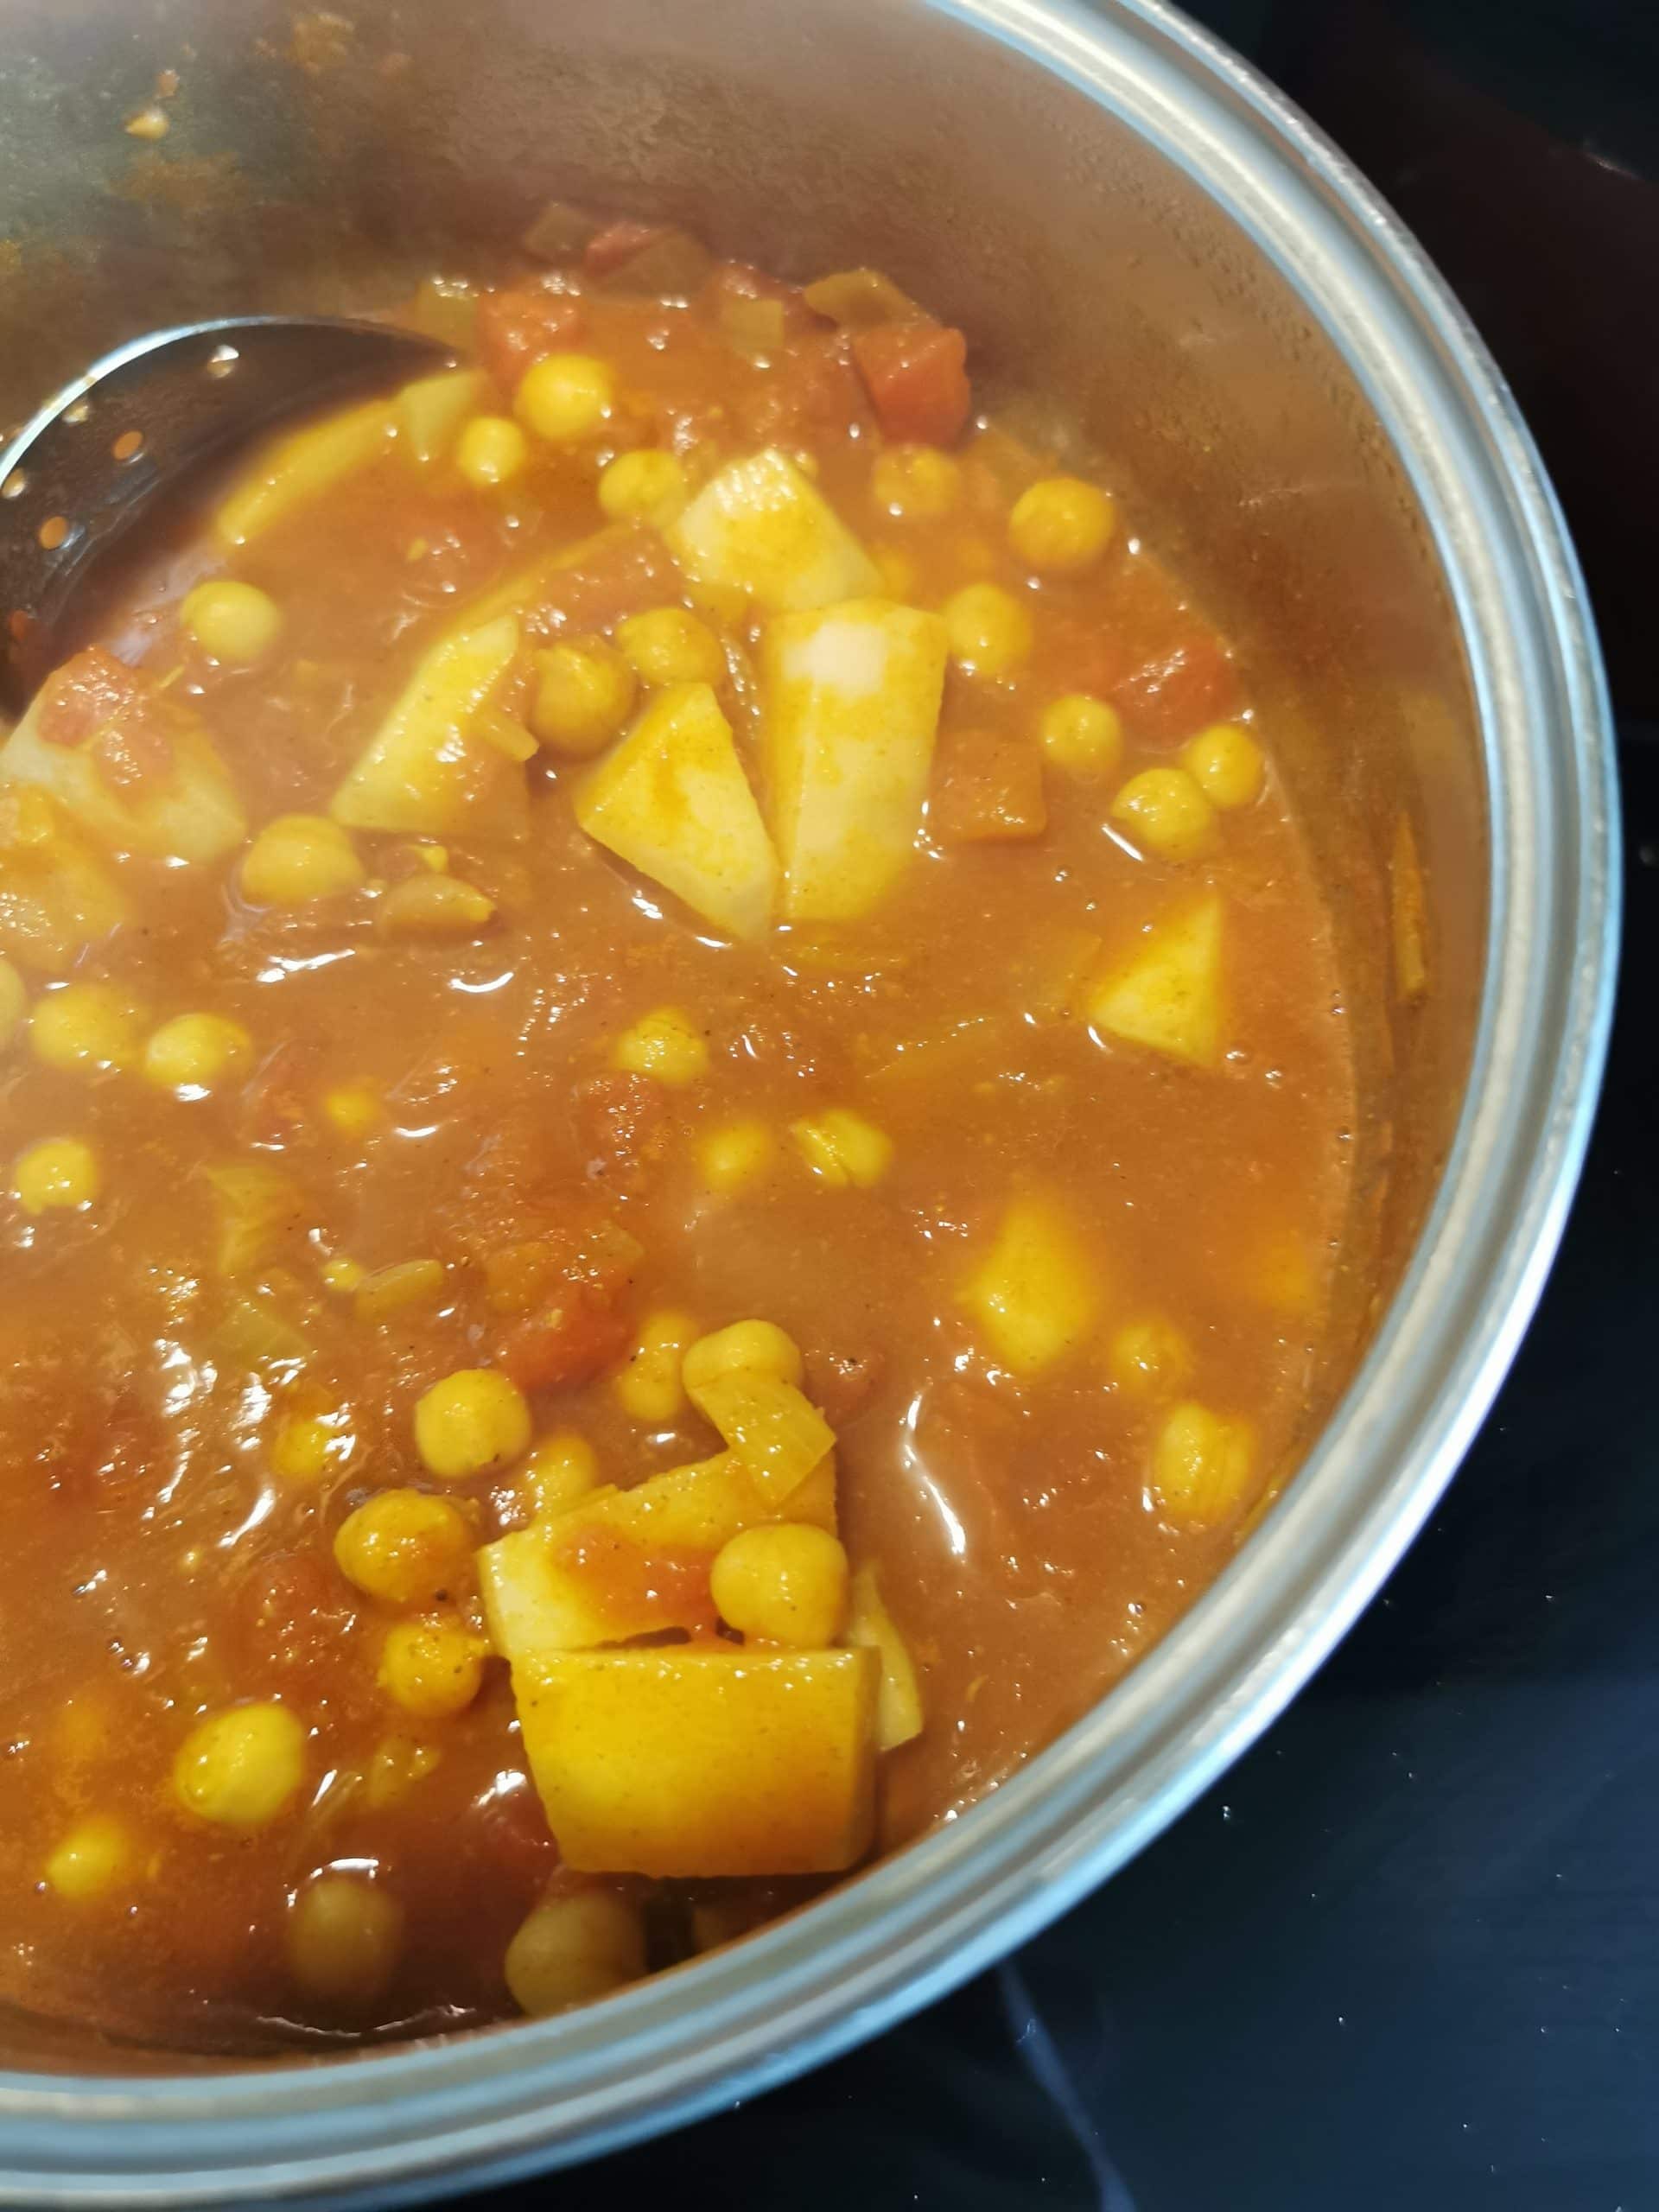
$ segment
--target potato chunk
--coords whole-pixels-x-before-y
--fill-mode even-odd
[[[563,1650],[584,1649],[639,1635],[712,1623],[707,1575],[715,1557],[731,1537],[754,1525],[785,1519],[836,1531],[835,1465],[830,1455],[781,1503],[769,1500],[736,1453],[664,1471],[626,1491],[596,1489],[573,1508],[482,1547],[476,1557],[487,1624],[496,1649],[514,1662]]]
[[[693,1400],[743,1464],[762,1496],[779,1510],[834,1448],[835,1437],[827,1421],[798,1388],[781,1376],[749,1369],[738,1369],[713,1376],[690,1389]]]
[[[481,714],[519,648],[519,623],[505,613],[480,626],[446,634],[422,658],[409,683],[334,796],[329,810],[334,820],[349,828],[437,836],[461,835],[518,840],[528,833],[527,791],[522,766],[475,731]]]
[[[398,429],[398,401],[374,400],[328,416],[276,441],[262,454],[247,474],[234,485],[216,512],[213,528],[220,543],[228,548],[243,546],[297,508],[318,498],[335,484],[390,450]]]
[[[777,858],[736,751],[730,728],[709,684],[690,683],[668,687],[654,696],[618,747],[582,779],[574,798],[576,821],[590,836],[683,900],[693,911],[735,938],[753,938],[764,933],[771,918],[777,877]]]
[[[565,1866],[582,1872],[687,1878],[840,1872],[868,1849],[874,1823],[874,1714],[880,1666],[870,1650],[751,1652],[737,1649],[683,1647],[567,1655],[515,1669],[514,1686],[525,1749]]]
[[[765,647],[766,695],[764,749],[768,813],[785,873],[783,911],[790,920],[837,921],[860,918],[878,904],[908,865],[919,828],[930,777],[948,648],[942,618],[874,598],[777,618],[767,628]]]
[[[1019,1376],[1032,1376],[1051,1367],[1075,1348],[1095,1325],[1101,1302],[1098,1271],[1058,1203],[1040,1196],[1018,1198],[1007,1207],[995,1246],[964,1288],[963,1300],[996,1356]]]
[[[87,836],[106,849],[194,863],[213,861],[242,842],[247,822],[234,787],[198,715],[162,691],[151,677],[94,645],[74,657],[50,677],[0,752],[0,780],[33,785],[53,794]]]
[[[0,950],[29,971],[55,976],[66,973],[81,950],[130,918],[128,902],[105,861],[81,837],[61,807],[37,786],[0,785]]]
[[[879,1654],[881,1668],[875,1726],[877,1751],[886,1752],[920,1734],[924,1725],[923,1706],[914,1662],[880,1593],[875,1567],[868,1564],[855,1571],[851,1580],[849,1615],[843,1641],[849,1645],[868,1648]]]
[[[769,612],[810,609],[879,590],[880,575],[868,555],[805,475],[782,452],[768,449],[725,467],[709,482],[664,534],[686,572],[699,583],[737,591]]]
[[[1087,999],[1087,1018],[1095,1029],[1198,1065],[1212,1065],[1220,1056],[1223,1018],[1222,994],[1223,923],[1221,899],[1212,893],[1194,904],[1177,908],[1152,926],[1131,959],[1104,975]]]

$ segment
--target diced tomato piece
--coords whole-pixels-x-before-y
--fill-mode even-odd
[[[583,315],[579,298],[542,284],[532,284],[484,296],[477,304],[476,343],[481,365],[506,392],[514,391],[526,371],[538,360],[572,344],[579,334]]]
[[[623,219],[613,222],[597,232],[588,242],[583,252],[583,267],[589,275],[604,276],[632,259],[648,246],[668,235],[669,226]]]
[[[854,425],[868,421],[869,410],[865,387],[853,365],[848,340],[842,333],[812,332],[789,343],[766,378],[764,386],[743,408],[740,417],[747,435],[758,442],[772,443],[847,436]]]
[[[631,1340],[631,1325],[624,1313],[583,1285],[569,1285],[548,1307],[508,1329],[499,1341],[499,1363],[519,1388],[528,1393],[576,1387],[621,1357]]]
[[[605,535],[580,564],[551,571],[538,600],[523,613],[526,627],[537,639],[563,633],[607,630],[626,616],[646,611],[679,597],[683,588],[678,566],[656,531],[619,529]]]
[[[1236,710],[1243,698],[1237,671],[1217,634],[1195,616],[1186,630],[1111,689],[1109,697],[1134,733],[1175,744]]]
[[[54,672],[43,688],[37,725],[42,740],[67,747],[79,747],[119,715],[133,724],[160,720],[155,711],[158,704],[150,683],[136,670],[121,662],[102,646],[93,645],[81,652]]]
[[[930,824],[940,836],[952,842],[1010,842],[1040,836],[1047,823],[1041,755],[1028,741],[993,732],[977,732],[957,737],[944,754],[930,800]]]
[[[965,427],[971,407],[971,386],[965,371],[966,341],[961,331],[928,321],[880,326],[853,334],[852,350],[883,432],[890,439],[945,446],[954,442]]]

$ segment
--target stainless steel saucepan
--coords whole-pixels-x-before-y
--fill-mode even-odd
[[[1130,1677],[983,1804],[764,1935],[575,2015],[399,2050],[252,2067],[113,2047],[73,2024],[0,2021],[0,2202],[187,2207],[278,2197],[381,2203],[589,2155],[763,2088],[891,2024],[1037,1929],[1154,1836],[1282,1707],[1376,1589],[1454,1469],[1513,1352],[1553,1254],[1586,1136],[1608,1024],[1618,912],[1611,753],[1601,675],[1576,564],[1538,460],[1490,360],[1410,238],[1306,121],[1224,50],[1152,0],[1114,0],[1087,15],[1051,0],[340,0],[311,14],[264,0],[3,0],[0,60],[0,421],[21,417],[78,368],[140,330],[238,312],[372,308],[425,270],[486,263],[550,196],[684,221],[724,249],[797,275],[873,262],[971,333],[982,389],[1013,404],[1054,391],[1246,652],[1254,696],[1311,821],[1346,959],[1363,1084],[1346,1300],[1309,1413],[1306,1464],[1218,1582]],[[1427,991],[1414,995],[1389,950],[1414,855],[1426,886]],[[178,72],[162,139],[126,132],[165,69]]]

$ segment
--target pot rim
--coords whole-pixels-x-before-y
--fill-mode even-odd
[[[1587,1142],[1611,1024],[1619,918],[1619,849],[1611,713],[1581,577],[1552,488],[1497,369],[1415,242],[1333,146],[1238,56],[1157,0],[1114,0],[1112,12],[1087,16],[1069,0],[920,0],[1066,80],[1149,140],[1237,220],[1333,341],[1395,445],[1428,523],[1458,611],[1482,727],[1492,853],[1484,979],[1465,1101],[1436,1199],[1375,1343],[1286,1497],[1194,1607],[1105,1699],[1001,1787],[931,1834],[748,1942],[575,2013],[340,2061],[148,2079],[0,2072],[0,2204],[176,2207],[301,2196],[315,2204],[392,2203],[590,2158],[776,2085],[915,2012],[1039,1930],[1145,1846],[1223,1771],[1281,1710],[1374,1595],[1448,1483],[1507,1371],[1552,1262]]]

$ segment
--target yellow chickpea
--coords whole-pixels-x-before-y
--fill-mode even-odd
[[[354,1586],[370,1597],[397,1605],[426,1605],[453,1590],[467,1569],[473,1549],[473,1535],[466,1519],[451,1502],[407,1487],[379,1491],[350,1513],[336,1532],[333,1549],[339,1569]]]
[[[622,728],[632,709],[638,694],[638,678],[625,657],[601,638],[588,637],[566,639],[533,656],[537,683],[530,710],[530,727],[539,741],[553,751],[577,758],[589,757],[604,747]]]
[[[888,448],[876,456],[870,471],[870,493],[877,506],[899,519],[936,519],[949,514],[961,502],[963,474],[958,462],[936,448],[919,444],[901,444]]]
[[[229,1018],[205,1012],[177,1015],[152,1033],[144,1050],[143,1073],[154,1085],[197,1097],[240,1080],[252,1063],[253,1039],[245,1026]]]
[[[574,445],[593,437],[601,428],[612,411],[615,392],[614,378],[607,364],[595,358],[572,353],[555,353],[534,364],[520,380],[513,410],[521,423],[537,436],[554,445]]]
[[[1113,1381],[1128,1396],[1141,1397],[1171,1394],[1188,1381],[1193,1368],[1193,1354],[1186,1338],[1173,1324],[1159,1316],[1125,1325],[1112,1337],[1108,1353],[1108,1367]]]
[[[285,624],[282,610],[266,593],[245,582],[226,579],[205,582],[194,588],[181,603],[180,618],[182,627],[213,658],[233,666],[252,665],[273,649]]]
[[[524,1395],[508,1376],[489,1370],[476,1369],[454,1371],[431,1387],[416,1404],[414,1421],[416,1451],[428,1471],[442,1480],[464,1480],[521,1456],[531,1440],[531,1416]]]
[[[341,1469],[352,1458],[356,1440],[343,1408],[323,1411],[291,1414],[278,1423],[270,1439],[267,1452],[271,1468],[279,1479],[296,1489],[315,1488],[331,1472]]]
[[[1160,766],[1143,770],[1122,785],[1110,805],[1111,817],[1137,844],[1169,860],[1185,861],[1201,857],[1214,844],[1217,830],[1216,810],[1192,775],[1182,767]]]
[[[716,1556],[710,1573],[710,1592],[721,1618],[747,1637],[804,1649],[821,1649],[834,1643],[845,1622],[849,1577],[846,1552],[835,1536],[810,1523],[779,1523],[750,1528],[730,1539]]]
[[[828,1109],[815,1116],[801,1118],[791,1124],[791,1134],[803,1159],[816,1178],[832,1188],[871,1187],[887,1173],[895,1152],[891,1138],[864,1117],[849,1109]]]
[[[98,1157],[91,1146],[76,1137],[43,1139],[18,1155],[14,1162],[11,1187],[13,1195],[27,1211],[35,1216],[53,1209],[79,1210],[95,1203],[102,1189],[102,1173]]]
[[[769,1126],[759,1119],[745,1118],[721,1124],[700,1137],[695,1148],[697,1171],[707,1189],[719,1195],[728,1195],[758,1180],[766,1172],[777,1153],[777,1139]]]
[[[244,898],[256,906],[296,906],[360,889],[367,875],[346,830],[327,817],[296,813],[275,817],[259,831],[242,860],[240,886]]]
[[[382,1995],[397,1968],[404,1943],[404,1914],[398,1902],[384,1886],[357,1876],[327,1872],[306,1884],[293,1899],[283,1934],[289,1969],[297,1985],[310,1997],[333,2007],[356,2008]]]
[[[1183,764],[1215,805],[1226,810],[1249,806],[1259,797],[1265,778],[1264,755],[1247,730],[1236,724],[1222,723],[1209,727],[1190,741],[1181,753]]]
[[[28,1008],[27,991],[20,973],[10,960],[0,956],[0,1051],[8,1046],[23,1026]]]
[[[397,1624],[388,1631],[383,1648],[378,1679],[382,1688],[403,1710],[426,1720],[451,1718],[473,1703],[480,1690],[489,1646],[484,1639],[452,1618],[432,1616]]]
[[[324,1093],[321,1103],[324,1117],[336,1132],[347,1138],[360,1139],[370,1135],[382,1127],[388,1116],[385,1103],[378,1087],[365,1080],[332,1087]]]
[[[724,652],[712,630],[695,614],[681,607],[664,607],[624,620],[616,625],[615,642],[642,683],[651,687],[691,682],[719,683],[728,673]]]
[[[185,1809],[213,1824],[247,1830],[265,1827],[283,1812],[299,1789],[303,1777],[305,1730],[290,1709],[271,1700],[232,1707],[198,1724],[176,1754],[172,1775],[175,1795]]]
[[[1110,775],[1117,766],[1123,748],[1121,719],[1110,704],[1090,695],[1074,692],[1056,699],[1045,709],[1039,723],[1039,738],[1048,760],[1060,771],[1081,780],[1097,780]]]
[[[1009,592],[992,582],[968,584],[947,601],[943,609],[950,654],[957,665],[970,675],[998,679],[1014,675],[1029,658],[1034,639],[1033,621],[1027,607]]]
[[[1176,1521],[1199,1526],[1213,1525],[1229,1517],[1244,1501],[1255,1465],[1255,1435],[1248,1421],[1229,1420],[1196,1402],[1185,1402],[1171,1408],[1154,1445],[1152,1468],[1153,1487],[1166,1512]]]
[[[635,1421],[661,1427],[672,1421],[686,1405],[682,1381],[682,1365],[688,1349],[698,1339],[698,1325],[689,1313],[673,1308],[647,1317],[626,1363],[615,1376],[612,1388],[620,1407]]]
[[[598,1456],[589,1441],[575,1432],[563,1431],[546,1438],[534,1448],[523,1471],[522,1480],[537,1516],[551,1516],[564,1511],[598,1485],[601,1470]]]
[[[616,456],[601,473],[597,494],[602,512],[613,520],[644,522],[661,531],[678,518],[688,500],[690,487],[683,466],[674,454],[660,449],[644,448]]]
[[[643,1923],[638,1906],[613,1892],[594,1889],[550,1900],[535,1909],[521,1925],[507,1948],[504,1962],[505,1979],[516,2005],[531,2018],[546,2017],[575,2004],[590,2001],[643,1976],[647,1967]]]
[[[125,994],[106,984],[77,983],[44,993],[37,999],[29,1022],[29,1044],[35,1058],[62,1071],[91,1074],[130,1066],[140,1053],[142,1014]]]
[[[804,1373],[803,1357],[795,1341],[779,1325],[757,1319],[734,1323],[698,1339],[686,1352],[682,1370],[686,1389],[696,1392],[724,1375],[748,1371],[773,1375],[798,1388]]]
[[[92,1815],[78,1823],[62,1840],[47,1859],[44,1878],[55,1894],[77,1903],[106,1892],[130,1866],[132,1856],[130,1839],[122,1823],[109,1815]]]
[[[495,903],[476,886],[447,874],[426,872],[393,884],[378,900],[375,915],[376,935],[392,942],[449,939],[478,937],[488,929],[496,913]]]
[[[1057,476],[1033,483],[1014,504],[1008,522],[1008,540],[1017,558],[1039,575],[1073,574],[1096,564],[1109,547],[1116,530],[1116,510],[1109,496],[1098,487],[1074,476]]]
[[[706,1074],[709,1058],[706,1040],[687,1014],[675,1007],[662,1007],[648,1013],[616,1039],[609,1053],[613,1065],[623,1071],[645,1076],[670,1088],[685,1088]]]
[[[508,486],[523,474],[530,459],[530,444],[520,425],[505,416],[486,415],[471,418],[461,429],[454,450],[455,464],[464,480],[482,491]]]

